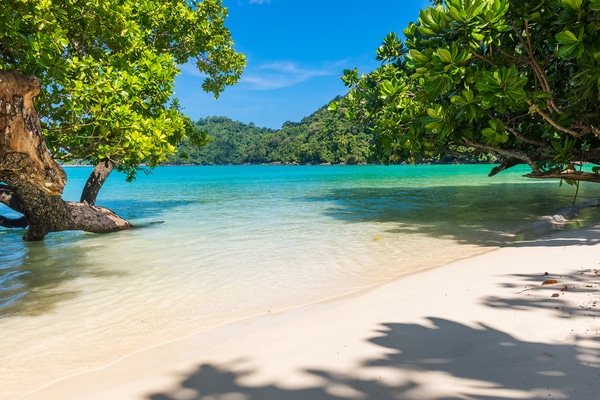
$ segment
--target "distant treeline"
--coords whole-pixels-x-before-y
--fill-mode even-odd
[[[302,119],[299,123],[287,122],[279,130],[257,127],[253,123],[247,124],[232,120],[226,117],[210,117],[201,119],[195,123],[198,130],[206,132],[212,140],[206,146],[198,148],[185,142],[178,146],[178,153],[169,159],[175,164],[201,164],[205,165],[222,164],[243,164],[278,163],[301,164],[363,164],[369,162],[369,132],[354,126],[341,114],[332,115],[324,106],[311,115]]]
[[[210,142],[202,148],[185,141],[178,146],[178,152],[169,158],[171,164],[217,165],[232,164],[268,164],[272,163],[295,164],[363,164],[379,162],[371,157],[370,141],[374,136],[368,129],[356,127],[341,113],[331,113],[326,106],[298,122],[285,122],[280,130],[261,127],[232,120],[228,117],[216,116],[201,119],[194,123],[199,132],[206,132]],[[476,159],[462,158],[446,155],[442,160],[427,160],[427,164],[432,162],[451,163],[477,163],[494,161],[491,157],[483,157]]]

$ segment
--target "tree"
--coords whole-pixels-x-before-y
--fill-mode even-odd
[[[211,164],[250,164],[271,163],[302,164],[321,164],[325,163],[340,164],[365,164],[368,160],[369,136],[367,131],[356,126],[340,114],[331,114],[325,105],[299,122],[287,122],[278,130],[257,127],[252,123],[247,124],[224,117],[215,116],[197,120],[195,124],[197,129],[206,133],[210,142],[200,149],[184,141],[178,145],[178,152],[170,158],[170,163]]]
[[[181,112],[174,94],[174,79],[183,64],[192,63],[206,76],[201,88],[217,97],[226,87],[237,82],[245,65],[245,57],[234,50],[229,30],[225,26],[227,11],[220,0],[146,0],[139,2],[131,0],[5,0],[0,10],[0,126],[4,137],[0,142],[0,183],[0,202],[25,215],[17,220],[0,218],[0,226],[29,226],[25,239],[40,240],[49,232],[70,229],[103,232],[125,229],[131,225],[110,213],[108,228],[99,228],[96,217],[87,218],[85,223],[72,225],[74,204],[65,205],[60,197],[65,183],[65,173],[52,158],[61,161],[79,159],[96,165],[82,194],[78,209],[91,214],[100,208],[94,206],[97,194],[108,175],[115,169],[133,179],[141,167],[152,168],[166,161],[184,138],[202,146],[206,137],[192,128],[191,122]]]
[[[370,127],[374,136],[376,156],[386,162],[402,159],[413,161],[440,158],[447,154],[470,155],[490,154],[502,162],[489,175],[518,164],[529,164],[531,178],[560,178],[570,182],[587,181],[600,182],[599,166],[585,172],[577,167],[581,162],[598,163],[600,159],[600,26],[598,19],[600,0],[434,0],[432,6],[421,11],[417,23],[412,23],[404,30],[405,42],[394,33],[389,34],[377,51],[377,58],[383,64],[373,72],[359,76],[357,69],[344,71],[343,81],[351,89],[343,100],[329,105],[332,112],[341,110],[350,118]]]

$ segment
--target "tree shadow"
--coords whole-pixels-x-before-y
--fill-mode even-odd
[[[350,223],[374,222],[391,224],[387,231],[394,233],[411,234],[423,234],[435,237],[446,237],[454,239],[461,243],[474,244],[485,246],[503,246],[522,240],[528,240],[552,233],[554,229],[571,230],[600,221],[600,215],[596,212],[584,212],[572,221],[566,224],[540,221],[542,217],[556,214],[573,201],[570,193],[549,188],[544,191],[531,189],[530,184],[518,184],[513,183],[481,186],[441,186],[417,188],[413,187],[392,187],[388,188],[374,187],[334,189],[322,197],[312,197],[307,200],[328,202],[333,205],[324,212],[327,216]]]
[[[600,270],[588,269],[582,269],[568,274],[556,275],[550,272],[543,275],[517,274],[508,275],[507,282],[503,287],[514,290],[511,298],[505,297],[488,296],[482,300],[487,307],[505,310],[509,309],[522,311],[531,310],[535,311],[546,310],[553,312],[560,318],[587,317],[600,318],[600,306],[598,302],[600,298]],[[576,296],[580,299],[576,305],[568,301],[570,297]]]
[[[2,242],[2,250],[0,254],[0,317],[23,315],[40,315],[52,311],[59,303],[75,298],[80,292],[64,289],[65,285],[68,281],[90,276],[104,278],[127,274],[127,270],[108,272],[86,261],[84,245],[90,241],[97,240],[103,235],[73,231],[50,233],[43,242],[24,242],[22,239],[25,229],[0,229],[0,238]],[[120,210],[123,217],[134,222],[134,228],[153,229],[162,229],[157,222],[166,210],[197,203],[197,201],[119,201],[106,201],[101,205],[114,210]],[[127,231],[108,234],[124,237],[132,233]]]
[[[23,242],[18,231],[9,234],[4,233],[5,238],[10,240],[5,247],[9,252],[0,256],[2,263],[0,270],[0,318],[10,316],[30,316],[41,315],[52,311],[59,303],[72,299],[78,295],[80,291],[65,289],[65,282],[85,277],[91,277],[106,278],[127,273],[98,269],[86,262],[85,251],[81,245],[95,236],[77,232],[62,232],[52,235],[43,242]]]
[[[582,236],[575,230],[558,235],[544,237],[543,240],[530,240],[525,242],[519,243],[519,246],[532,247],[557,247],[580,246],[592,246],[600,243],[600,227],[586,227],[590,235]],[[537,235],[538,238],[543,235]]]
[[[512,398],[529,399],[567,398],[588,399],[596,398],[600,371],[600,350],[579,345],[579,340],[573,346],[520,340],[509,334],[482,324],[471,326],[440,318],[429,318],[422,324],[386,323],[379,325],[378,335],[367,340],[372,343],[387,350],[388,355],[362,361],[352,369],[346,368],[344,372],[313,369],[302,371],[319,380],[319,384],[298,388],[286,388],[284,382],[254,386],[243,383],[245,378],[260,372],[249,370],[241,371],[225,366],[203,364],[168,391],[148,395],[148,400],[210,399],[253,400],[290,399],[333,400],[368,399],[502,399]]]

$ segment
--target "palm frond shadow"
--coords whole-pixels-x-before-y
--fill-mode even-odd
[[[560,318],[589,317],[600,318],[600,270],[588,269],[582,269],[563,275],[557,275],[549,271],[542,275],[533,275],[523,274],[511,275],[507,280],[506,288],[513,289],[513,296],[509,298],[490,296],[483,299],[483,303],[488,307],[492,308],[509,309],[523,311],[537,311],[544,310],[553,312]],[[581,299],[576,305],[564,300],[575,294],[579,294]]]

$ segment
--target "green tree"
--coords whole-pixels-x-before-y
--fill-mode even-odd
[[[325,163],[338,164],[362,164],[368,161],[369,136],[365,129],[358,128],[341,114],[333,115],[327,111],[327,107],[322,107],[309,116],[305,117],[299,123],[285,122],[281,129],[264,137],[256,146],[249,149],[248,154],[250,160],[265,162],[277,162],[307,164],[321,164]],[[264,159],[260,159],[259,154],[263,155]]]
[[[325,163],[338,164],[359,164],[366,163],[368,159],[369,134],[364,129],[358,128],[341,114],[334,115],[328,112],[325,106],[304,118],[298,123],[286,121],[280,130],[256,127],[254,123],[246,124],[223,117],[211,117],[199,120],[194,124],[197,130],[207,133],[209,143],[199,149],[188,141],[182,142],[178,147],[178,152],[169,158],[170,163],[212,164],[277,163],[302,164],[321,164]]]
[[[23,139],[0,142],[0,178],[3,203],[25,215],[18,222],[1,219],[8,225],[29,226],[26,239],[42,239],[47,232],[68,229],[107,231],[83,224],[74,228],[68,222],[70,210],[52,222],[46,217],[51,203],[60,208],[73,205],[57,200],[64,185],[64,173],[57,164],[43,156],[31,156],[35,151],[28,151],[30,162],[15,162],[15,154],[23,152],[20,146],[42,132],[51,155],[58,160],[81,159],[96,165],[80,198],[83,205],[93,205],[103,182],[113,169],[124,172],[133,180],[141,165],[151,168],[164,162],[184,138],[202,144],[206,138],[195,130],[188,118],[181,113],[173,91],[175,78],[183,64],[192,63],[206,76],[201,88],[217,97],[226,87],[237,82],[245,65],[245,57],[234,50],[230,32],[225,26],[227,11],[220,0],[35,0],[4,0],[0,11],[0,84],[3,130],[11,130],[13,136],[21,134]],[[30,97],[34,99],[41,123],[27,123],[32,119],[38,120],[32,103],[27,111],[23,130],[11,120],[10,108]],[[111,230],[122,229],[129,225],[124,223]],[[13,71],[38,78],[32,80]]]
[[[600,157],[600,25],[598,19],[600,0],[434,0],[432,6],[421,11],[417,22],[404,29],[404,43],[395,32],[389,34],[376,52],[382,66],[367,74],[360,75],[356,69],[344,71],[343,81],[350,89],[344,100],[330,104],[331,111],[343,111],[348,117],[370,127],[374,135],[375,153],[383,161],[436,159],[449,155],[492,155],[502,163],[490,175],[517,164],[529,164],[532,178],[561,178],[569,182],[586,181],[600,182],[599,168],[584,172],[577,166],[583,162],[599,163]]]

